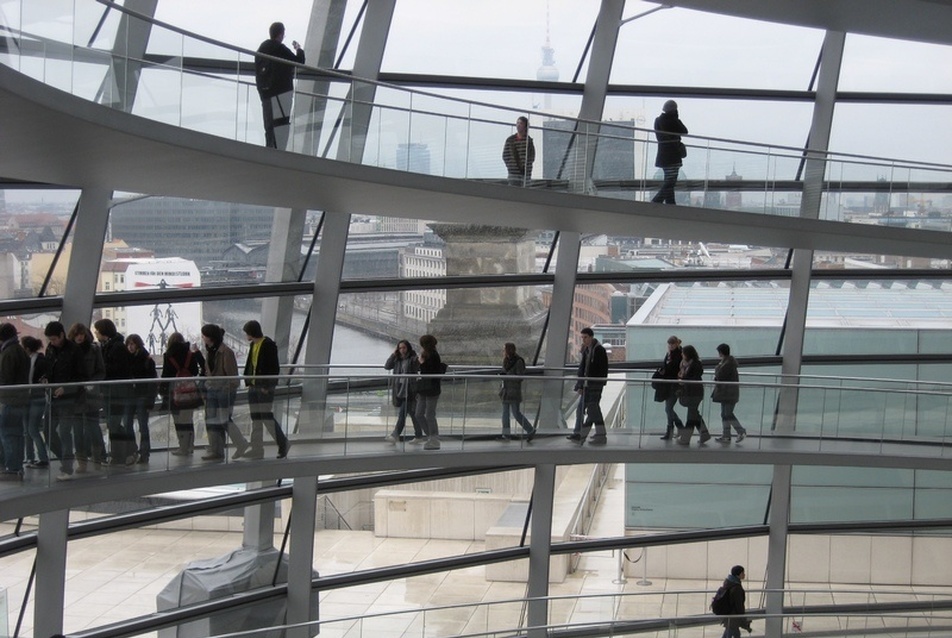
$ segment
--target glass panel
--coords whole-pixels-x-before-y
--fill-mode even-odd
[[[945,94],[952,92],[952,77],[947,73],[936,73],[933,69],[952,68],[952,47],[933,44],[868,36],[852,33],[847,34],[838,88],[842,91],[865,91],[907,93],[915,92]]]
[[[103,255],[100,288],[102,292],[170,287],[221,286],[231,284],[246,284],[265,280],[268,252],[276,208],[190,199],[132,196],[118,199],[113,205],[110,215],[111,243],[107,243]],[[151,266],[168,262],[180,265],[184,274],[169,276]],[[298,273],[286,269],[283,274],[296,280]],[[289,261],[299,253],[290,251]],[[286,216],[286,209],[278,209]]]
[[[627,464],[626,469],[626,527],[640,529],[685,529],[762,524],[768,508],[772,470],[770,466],[757,466],[745,465],[742,474],[733,466],[649,464]]]
[[[620,30],[611,79],[612,84],[684,85],[714,87],[806,90],[822,44],[823,32],[819,30],[757,21],[676,8],[672,10],[654,12],[624,23]],[[626,4],[625,18],[634,17],[658,6],[652,3],[636,2]]]
[[[920,162],[948,163],[949,156],[946,150],[952,145],[952,127],[945,125],[952,117],[952,105],[912,104],[873,104],[841,103],[836,106],[831,135],[830,148],[840,152],[895,158],[913,158]],[[881,174],[888,180],[893,176],[885,171]],[[868,135],[871,129],[877,129],[878,135]],[[883,125],[883,123],[902,123],[902,126]]]
[[[403,0],[396,5],[382,70],[386,72],[427,73],[441,75],[570,81],[585,48],[589,31],[594,26],[599,4],[562,1],[543,3],[538,0],[522,5],[514,12],[512,4],[503,0],[491,0],[480,3],[478,7],[464,0],[449,1],[436,12],[426,2]],[[551,60],[539,52],[544,47],[554,48]],[[433,51],[455,52],[455,55],[433,56]],[[486,46],[487,42],[505,43],[503,47]]]
[[[14,636],[12,628],[16,627],[31,576],[31,572],[36,556],[36,549],[30,549],[8,556],[0,557],[0,636]],[[35,582],[32,582],[33,590],[22,611],[24,615],[19,635],[32,635],[34,614],[33,605],[33,597],[35,593]],[[0,532],[4,537],[13,532],[13,523],[2,523],[0,527]],[[35,531],[35,519],[28,519],[21,532]]]
[[[6,213],[11,230],[10,238],[0,246],[0,299],[24,298],[37,296],[50,269],[70,217],[79,197],[79,191],[58,190],[0,189],[0,210]],[[69,241],[60,256],[45,295],[63,295],[71,246]]]

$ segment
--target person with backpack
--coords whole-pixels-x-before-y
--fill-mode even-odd
[[[192,456],[194,449],[195,430],[194,425],[194,411],[203,404],[195,380],[177,380],[161,384],[159,390],[160,394],[168,405],[173,421],[179,448],[171,451],[173,456]],[[187,341],[181,333],[173,332],[169,337],[163,363],[161,377],[172,379],[179,377],[197,377],[203,375],[205,364],[202,354]]]
[[[736,565],[731,568],[730,573],[724,581],[712,600],[711,607],[714,614],[726,616],[722,622],[725,628],[722,638],[740,638],[740,628],[745,629],[748,633],[752,632],[750,619],[744,616],[746,612],[745,603],[746,595],[742,583],[746,576],[744,566]]]
[[[305,52],[297,41],[293,41],[294,53],[283,43],[285,35],[285,25],[280,22],[274,22],[269,29],[269,38],[259,46],[255,60],[255,82],[261,101],[267,146],[284,150],[287,144],[289,129],[295,67],[290,64],[281,63],[270,58],[279,58],[301,64],[305,64]]]

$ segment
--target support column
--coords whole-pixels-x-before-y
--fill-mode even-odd
[[[112,49],[113,56],[109,71],[101,84],[97,101],[118,110],[130,113],[132,112],[147,49],[152,25],[148,20],[154,18],[158,0],[129,0],[124,3],[124,7],[149,18],[145,19],[133,17],[124,12],[120,13],[117,32]]]
[[[329,364],[350,217],[349,213],[326,211],[315,277],[315,283],[307,341],[305,364]],[[395,5],[395,0],[381,0],[368,4],[353,70],[354,78],[374,79],[378,78]],[[346,119],[338,151],[337,160],[361,162],[375,99],[376,85],[355,81],[348,98],[366,105],[352,110]],[[326,382],[304,384],[299,428],[309,428],[312,432],[333,428],[333,415],[325,415]]]
[[[274,527],[275,507],[274,500],[258,505],[246,507],[244,511],[244,524],[242,546],[247,549],[255,549],[260,552],[272,549],[274,545]],[[264,486],[260,483],[248,484],[248,489],[254,489]]]
[[[303,623],[316,620],[311,614],[311,589],[317,492],[318,480],[316,476],[295,478],[292,490],[292,497],[290,531],[290,545],[288,571],[287,624]],[[317,633],[307,627],[288,630],[287,638],[308,638]]]
[[[39,515],[36,557],[36,574],[34,604],[34,636],[51,636],[64,633],[63,621],[65,604],[65,573],[67,562],[67,537],[69,510],[60,510]]]
[[[821,53],[821,63],[808,146],[800,213],[803,218],[818,219],[822,200],[823,177],[825,173],[839,76],[846,33],[827,31]],[[801,370],[812,269],[813,250],[794,250],[793,268],[788,306],[782,368],[784,382],[794,384],[781,390],[778,401],[778,411],[775,426],[777,432],[795,432],[798,407],[798,392],[795,386]],[[772,486],[767,574],[767,589],[782,590],[786,582],[786,559],[792,468],[788,466],[775,466]],[[783,594],[767,594],[767,615],[782,613]],[[783,618],[777,617],[766,620],[766,636],[779,638],[782,634]]]
[[[564,375],[564,365],[567,360],[568,343],[567,339],[570,329],[580,250],[580,234],[576,232],[562,232],[559,237],[558,254],[550,306],[545,355],[545,368],[544,373],[546,377],[559,377]],[[563,382],[555,379],[544,381],[539,426],[546,428],[558,428],[562,424],[560,408],[563,398]]]
[[[769,591],[766,596],[766,612],[769,616],[765,621],[765,635],[769,638],[780,638],[783,634],[783,618],[779,616],[783,609],[784,597],[782,591],[785,587],[785,565],[790,512],[792,467],[788,465],[774,465],[771,495],[771,506],[769,516],[769,525],[766,587]]]
[[[266,282],[285,282],[298,280],[302,261],[301,249],[306,215],[306,209],[297,209],[275,208],[266,271]],[[282,362],[286,362],[289,345],[294,302],[293,296],[266,297],[262,303],[262,327],[265,335],[271,335],[276,343]]]
[[[541,465],[535,467],[532,500],[532,508],[530,534],[529,572],[527,594],[530,599],[547,597],[549,592],[549,578],[551,551],[551,539],[556,469],[555,465]],[[544,627],[548,621],[548,600],[529,600],[527,618],[529,627]],[[548,634],[545,629],[529,629],[528,636],[532,638],[542,638]]]
[[[579,114],[580,119],[598,122],[602,119],[617,39],[625,4],[625,0],[602,0],[596,22],[595,33],[591,49]],[[569,170],[568,176],[572,190],[587,192],[590,187],[600,125],[578,121],[573,142],[577,150],[568,164]]]
[[[89,323],[92,316],[93,300],[96,291],[109,215],[110,190],[103,187],[89,187],[82,190],[76,222],[74,229],[67,275],[67,285],[64,290],[61,322],[68,327],[71,323],[78,322]]]

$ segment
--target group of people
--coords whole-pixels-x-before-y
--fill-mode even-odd
[[[699,431],[699,442],[703,446],[712,436],[700,412],[700,406],[704,397],[704,386],[702,382],[704,367],[695,347],[691,345],[682,346],[679,338],[673,335],[667,339],[667,351],[660,366],[653,375],[654,401],[664,403],[667,422],[662,440],[674,440],[681,445],[689,445],[695,429]],[[746,436],[746,432],[735,415],[734,409],[739,399],[739,379],[737,363],[728,344],[722,343],[717,346],[719,361],[714,371],[714,387],[711,397],[712,402],[720,404],[720,415],[722,423],[722,433],[717,442],[727,444],[731,443],[732,429],[737,433],[736,442],[741,442]],[[688,409],[684,422],[675,410],[676,403]]]
[[[168,337],[160,371],[138,333],[122,337],[111,319],[96,320],[91,331],[84,323],[73,323],[68,330],[59,320],[48,323],[43,331],[49,345],[30,335],[18,339],[17,329],[10,323],[0,324],[0,450],[3,468],[0,480],[22,480],[23,470],[49,468],[52,454],[60,460],[57,480],[66,481],[104,466],[148,465],[152,448],[149,419],[157,403],[171,414],[177,446],[170,450],[171,455],[191,457],[195,450],[195,411],[203,407],[208,440],[202,461],[225,461],[226,438],[230,436],[235,447],[233,458],[260,459],[264,457],[263,430],[267,429],[277,445],[279,460],[286,457],[291,444],[273,413],[274,393],[280,368],[277,346],[273,340],[264,336],[259,321],[249,321],[242,327],[250,349],[244,369],[252,427],[249,442],[232,418],[239,384],[236,354],[224,341],[225,330],[214,323],[201,326],[202,349],[176,331]],[[100,422],[105,422],[107,445]]]
[[[409,443],[423,445],[425,450],[437,450],[441,447],[436,409],[442,390],[441,377],[446,371],[447,367],[443,362],[437,349],[438,339],[429,334],[419,337],[420,353],[416,352],[408,340],[400,340],[394,351],[385,362],[384,369],[391,370],[395,377],[391,385],[392,404],[399,410],[394,430],[384,438],[393,445],[401,438],[409,416],[415,434]]]

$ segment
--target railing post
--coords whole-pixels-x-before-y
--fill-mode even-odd
[[[47,513],[40,514],[37,536],[36,563],[36,584],[34,594],[34,636],[51,636],[64,633],[65,577],[67,562],[67,537],[69,510],[65,509]]]
[[[528,609],[528,637],[533,638],[544,638],[547,634],[545,627],[548,623],[548,590],[555,480],[556,469],[554,465],[536,465],[533,487],[528,584],[527,594],[529,598]]]

